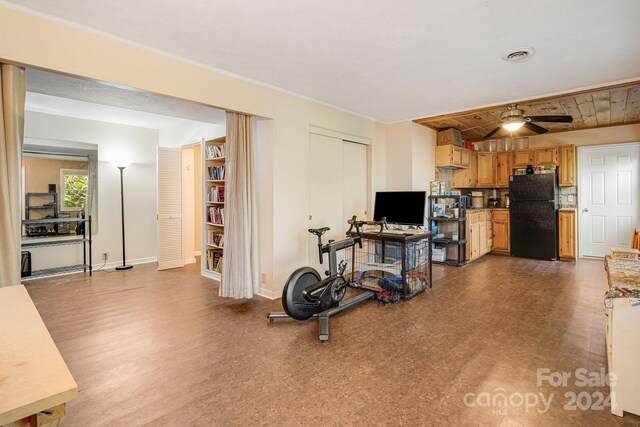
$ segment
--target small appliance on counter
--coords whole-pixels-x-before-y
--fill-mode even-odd
[[[478,192],[474,191],[471,194],[471,207],[475,209],[479,209],[484,208],[484,198],[482,192]]]
[[[492,208],[496,208],[500,207],[500,198],[494,197],[490,197],[492,198],[488,198],[488,207]]]
[[[506,208],[509,208],[510,206],[510,199],[509,194],[504,194],[503,198],[504,198],[503,206]]]

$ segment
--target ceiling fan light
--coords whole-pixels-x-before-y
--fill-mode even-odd
[[[505,129],[512,132],[517,130],[521,128],[524,124],[524,122],[518,121],[514,121],[506,123],[505,123],[501,126]]]

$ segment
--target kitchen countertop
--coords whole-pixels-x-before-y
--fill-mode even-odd
[[[563,207],[559,208],[559,211],[577,211],[577,208],[573,207]]]
[[[487,211],[498,210],[509,210],[509,208],[505,208],[502,207],[498,208],[471,208],[467,209],[468,211],[477,212]]]

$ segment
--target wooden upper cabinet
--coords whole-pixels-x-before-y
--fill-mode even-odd
[[[495,186],[496,178],[496,153],[480,152],[477,155],[477,187],[493,188]]]
[[[550,165],[548,164],[558,165],[558,148],[543,148],[541,149],[533,149],[517,150],[513,152],[513,161],[512,168],[524,168],[529,165]]]
[[[559,258],[566,260],[572,260],[576,259],[576,240],[575,236],[576,230],[576,211],[560,211],[558,215],[559,229]]]
[[[469,167],[470,163],[470,159],[471,155],[470,151],[465,149],[461,149],[461,166],[465,167]]]
[[[558,152],[557,148],[545,148],[543,149],[539,149],[535,150],[535,165],[558,165]]]
[[[497,163],[496,180],[496,187],[501,188],[509,188],[509,177],[512,172],[512,157],[510,152],[500,152],[496,154]]]
[[[436,146],[436,150],[435,167],[466,168],[469,166],[470,158],[470,154],[469,150],[451,145],[444,145],[440,146]]]
[[[571,145],[560,147],[559,160],[559,186],[575,186],[575,146]]]
[[[522,168],[528,166],[526,165],[531,165],[535,164],[535,150],[517,150],[513,152],[513,168]]]
[[[469,155],[468,163],[468,167],[463,169],[455,169],[453,172],[453,188],[475,188],[477,181],[477,157],[476,153],[468,150],[463,150],[463,162],[465,152]]]

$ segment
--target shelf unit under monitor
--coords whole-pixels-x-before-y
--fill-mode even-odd
[[[201,267],[202,275],[217,280],[221,280],[222,263],[224,250],[224,218],[226,171],[225,137],[202,141],[201,153],[203,166],[202,175],[203,216],[202,217],[203,227],[201,251]]]

